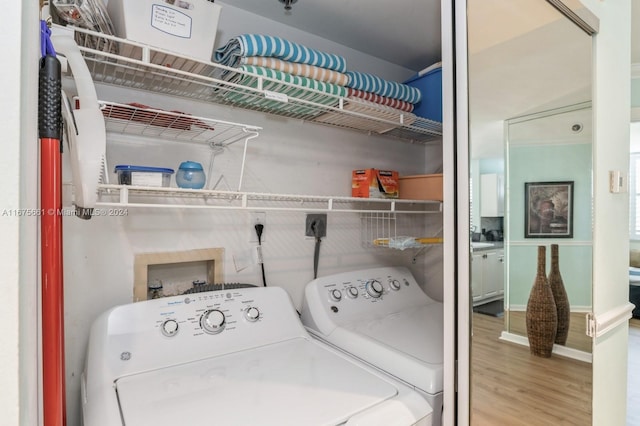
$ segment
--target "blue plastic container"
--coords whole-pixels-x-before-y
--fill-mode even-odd
[[[117,174],[118,178],[118,183],[122,185],[144,186],[161,187],[169,187],[170,185],[171,176],[174,172],[174,170],[169,168],[162,168],[145,166],[129,165],[117,165],[114,170]]]
[[[205,186],[206,178],[202,165],[200,163],[192,161],[186,161],[181,163],[176,174],[176,183],[180,188],[195,189],[201,189]]]
[[[437,68],[422,75],[418,75],[406,81],[405,84],[417,88],[422,92],[421,101],[415,105],[413,112],[417,116],[438,122],[442,122],[442,68]]]

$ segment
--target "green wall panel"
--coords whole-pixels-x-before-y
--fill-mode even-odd
[[[571,306],[587,307],[591,306],[592,300],[591,294],[592,282],[592,246],[572,246],[559,244],[559,260],[560,270]],[[516,307],[526,306],[531,289],[533,285],[537,269],[537,245],[526,246],[512,245],[509,249],[508,267],[509,299],[509,307]],[[547,247],[547,255],[546,264],[547,276],[550,269],[550,243],[539,242]]]
[[[592,266],[592,169],[591,144],[568,144],[564,145],[511,146],[509,150],[508,204],[509,212],[508,237],[510,244],[508,258],[509,306],[525,306],[535,277],[537,261],[537,245],[547,245],[547,272],[549,267],[550,243],[560,244],[560,262],[561,270],[571,305],[580,307],[591,306]],[[525,182],[552,182],[554,181],[574,181],[573,218],[573,238],[569,239],[524,238],[525,198]]]

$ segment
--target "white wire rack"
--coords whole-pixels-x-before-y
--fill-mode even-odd
[[[402,215],[398,216],[395,212],[384,212],[377,211],[373,212],[361,212],[361,241],[363,246],[368,247],[387,247],[402,250],[412,248],[420,248],[427,247],[434,244],[439,244],[443,241],[441,237],[424,235],[425,227],[424,219],[416,215]]]
[[[192,58],[184,57],[149,46],[87,30],[70,27],[77,33],[86,35],[75,40],[88,40],[84,45],[79,46],[94,81],[98,82],[239,107],[289,117],[376,134],[381,134],[412,143],[422,143],[439,142],[442,135],[442,123],[429,120],[407,113],[403,113],[358,99],[346,98],[260,76],[210,62],[202,62]]]
[[[122,185],[102,184],[98,186],[99,200],[96,206],[109,207],[138,208],[218,209],[237,210],[285,211],[324,212],[339,212],[381,214],[399,213],[418,216],[426,214],[441,213],[443,205],[437,201],[373,199],[346,197],[316,196],[301,195],[208,190],[197,190],[161,187],[145,187]]]
[[[221,147],[228,146],[236,142],[257,137],[262,128],[255,126],[190,115],[176,111],[168,111],[156,109],[140,104],[122,104],[111,102],[99,101],[100,108],[105,118],[106,131],[110,132],[135,135],[169,140],[206,144],[212,147]]]
[[[221,152],[225,147],[243,140],[244,146],[237,189],[242,190],[248,141],[259,136],[260,127],[208,118],[189,115],[181,112],[160,110],[139,104],[123,104],[111,102],[99,101],[101,111],[105,119],[105,127],[107,132],[141,136],[149,138],[208,145],[212,149],[209,164],[209,170],[207,176],[211,177],[215,156]],[[218,183],[208,182],[207,187],[214,190]]]

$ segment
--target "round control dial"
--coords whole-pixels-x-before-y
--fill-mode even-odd
[[[342,295],[341,291],[337,289],[334,289],[329,292],[331,300],[336,301],[336,302],[341,300],[342,299]]]
[[[166,337],[171,337],[175,336],[178,332],[179,330],[179,326],[176,320],[172,319],[167,319],[161,324],[160,329],[163,335],[168,336]]]
[[[366,291],[371,297],[378,298],[382,295],[383,291],[383,287],[381,283],[377,280],[371,280],[366,283]]]
[[[401,287],[401,286],[400,282],[396,279],[390,279],[389,282],[390,288],[396,291],[400,289]]]
[[[200,324],[202,329],[206,332],[210,334],[217,334],[224,330],[226,323],[225,315],[218,309],[211,309],[213,310],[208,310],[201,315]]]
[[[260,311],[255,307],[249,307],[245,310],[244,315],[245,317],[248,321],[253,322],[257,321],[260,317]]]
[[[352,286],[347,289],[347,295],[352,298],[357,298],[359,294],[357,288]]]

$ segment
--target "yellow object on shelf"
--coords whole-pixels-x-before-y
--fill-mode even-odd
[[[386,246],[396,248],[402,248],[417,247],[422,245],[431,244],[439,244],[443,242],[443,237],[426,237],[422,238],[404,237],[395,237],[393,238],[379,238],[374,240],[373,244],[377,246]]]

